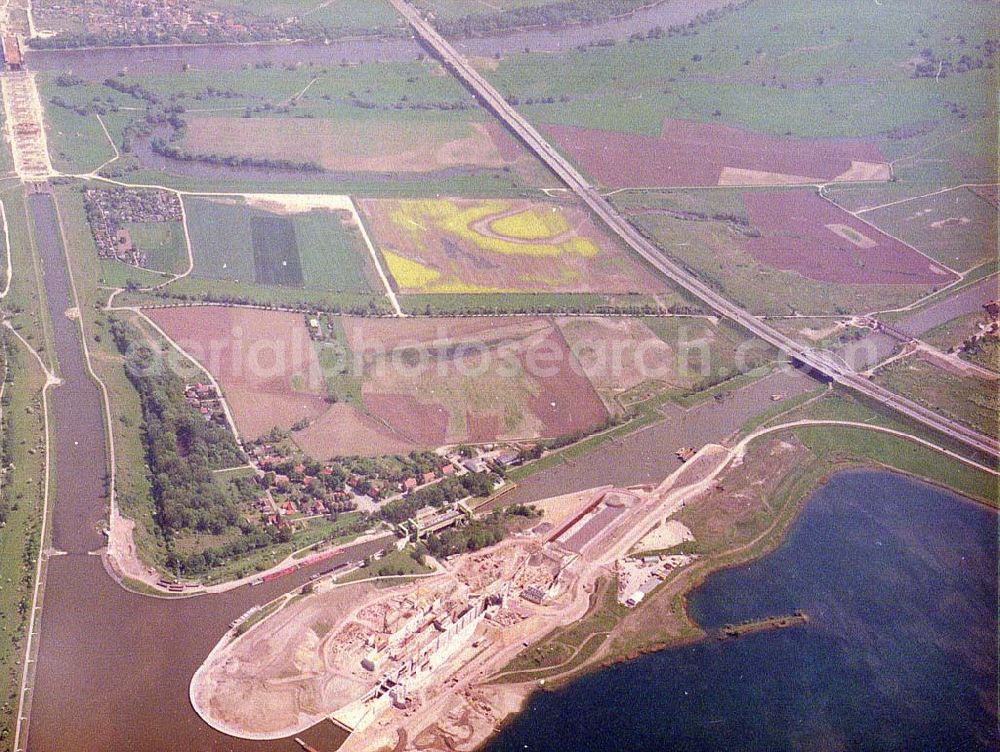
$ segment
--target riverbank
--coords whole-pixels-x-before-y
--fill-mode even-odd
[[[912,749],[922,745],[937,749],[995,749],[996,637],[996,513],[892,472],[857,470],[840,473],[812,495],[781,546],[770,555],[711,577],[691,598],[692,611],[704,629],[714,632],[728,624],[785,613],[798,605],[811,616],[809,626],[756,633],[739,639],[709,640],[651,654],[586,676],[553,692],[535,693],[521,718],[513,719],[487,748],[493,752],[530,748],[547,752],[558,749],[650,751],[732,749],[753,738],[755,747],[774,749],[809,747],[838,739],[845,749]],[[569,726],[554,722],[569,712],[576,721]],[[940,707],[941,695],[956,700]]]
[[[559,690],[596,671],[670,648],[703,645],[725,627],[702,626],[694,617],[688,600],[714,575],[762,560],[779,548],[802,515],[808,500],[845,471],[886,468],[873,460],[863,461],[856,458],[817,456],[799,441],[791,428],[750,449],[703,494],[687,499],[683,509],[676,517],[693,530],[702,555],[692,566],[678,570],[636,609],[628,610],[616,603],[613,587],[598,587],[582,620],[558,628],[525,650],[493,678],[472,685],[461,694],[461,702],[442,707],[437,718],[416,735],[400,742],[400,750],[419,737],[421,749],[468,749],[486,743],[525,707],[539,690]],[[786,616],[789,611],[779,611],[784,615],[765,614],[752,620],[748,633],[801,629],[806,619]],[[385,729],[379,736],[350,737],[345,751],[373,750],[394,741]],[[706,522],[718,523],[721,516],[732,529],[744,528],[744,535],[722,541],[704,533]],[[746,532],[747,517],[765,507],[771,511],[765,522]],[[764,506],[745,508],[730,503],[734,498],[745,502],[751,488],[760,489],[755,501]],[[935,451],[917,444],[915,452]],[[987,504],[985,499],[976,499],[976,507]],[[895,476],[914,475],[896,470]],[[941,478],[930,478],[937,485],[942,485]]]

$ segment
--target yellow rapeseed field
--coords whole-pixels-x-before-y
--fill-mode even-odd
[[[493,220],[489,226],[494,233],[510,238],[522,240],[533,240],[552,239],[570,231],[570,227],[566,218],[555,206],[542,209],[533,208]]]
[[[387,250],[383,253],[392,276],[401,288],[414,289],[421,289],[430,285],[441,277],[440,273],[417,262]]]
[[[470,206],[462,206],[448,199],[401,200],[392,214],[392,221],[401,229],[413,237],[418,246],[430,225],[471,243],[481,250],[508,255],[551,256],[574,254],[585,257],[597,256],[599,249],[589,238],[574,236],[553,243],[531,242],[542,237],[557,237],[570,229],[560,211],[536,210],[530,209],[499,220],[504,226],[503,233],[488,224],[489,218],[504,214],[512,208],[512,202],[496,200],[486,200]],[[491,236],[476,230],[471,226],[484,221],[497,236]]]
[[[387,250],[383,253],[391,274],[400,290],[429,292],[451,294],[494,294],[516,292],[516,290],[497,287],[487,287],[464,282],[456,277],[443,277],[441,273],[418,262]]]

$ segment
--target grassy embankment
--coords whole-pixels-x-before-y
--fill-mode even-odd
[[[11,750],[23,667],[26,630],[35,580],[37,557],[42,545],[41,523],[45,476],[50,469],[45,467],[44,428],[41,393],[46,378],[34,356],[10,333],[3,331],[0,335],[0,376],[3,382],[1,403],[0,443],[4,468],[0,477],[0,504],[4,517],[0,530],[0,648],[0,749]],[[18,189],[2,194],[11,234],[11,249],[1,248],[4,254],[10,251],[14,273],[9,293],[2,303],[3,310],[19,333],[40,353],[47,366],[51,366],[50,357],[51,327],[47,318],[38,260],[34,252],[22,192]],[[5,266],[5,259],[0,256],[0,267]]]
[[[418,561],[411,555],[413,548],[400,551],[394,548],[378,560],[373,558],[367,559],[365,565],[337,579],[337,583],[347,583],[377,577],[395,578],[387,581],[393,584],[399,584],[409,575],[427,574],[433,570]]]
[[[138,316],[125,312],[110,313],[103,310],[102,301],[107,298],[98,288],[100,270],[92,262],[95,250],[83,212],[81,193],[72,189],[62,189],[56,195],[69,251],[71,267],[80,299],[82,322],[90,349],[92,366],[109,391],[116,456],[116,486],[119,505],[123,515],[136,521],[134,536],[141,558],[149,563],[162,565],[167,552],[163,538],[154,516],[155,505],[147,469],[145,449],[142,438],[141,408],[138,395],[126,375],[121,357],[110,334],[110,322],[114,316],[122,316],[144,333],[150,345],[161,348],[168,347]],[[334,521],[323,519],[314,520],[293,536],[291,541],[256,551],[199,575],[202,582],[211,583],[243,576],[272,566],[299,548],[327,539],[342,542],[353,538],[354,534],[345,532],[356,519],[356,515],[346,514]],[[188,554],[224,543],[226,537],[191,533],[174,541]]]
[[[44,422],[41,394],[45,379],[33,356],[12,336],[1,332],[4,384],[1,402],[3,419],[0,430],[5,467],[0,484],[0,583],[0,665],[0,749],[8,749],[13,734],[23,662],[27,622],[30,613],[37,561],[42,539],[41,523],[45,473]]]
[[[704,498],[689,505],[677,517],[696,533],[696,540],[670,551],[700,554],[699,561],[676,572],[635,610],[627,610],[615,604],[613,587],[596,599],[589,616],[568,628],[558,629],[521,653],[503,670],[502,682],[534,681],[554,677],[566,681],[610,639],[600,658],[601,664],[612,663],[644,652],[695,639],[702,633],[686,614],[685,596],[712,572],[759,558],[777,547],[810,494],[837,471],[859,467],[875,467],[906,473],[992,506],[998,506],[997,478],[905,439],[856,428],[818,426],[797,428],[774,436],[800,441],[800,451],[760,482],[761,487],[771,486],[747,512],[722,505],[707,519]],[[746,433],[766,422],[782,423],[804,418],[859,421],[910,431],[906,424],[873,410],[849,396],[834,394],[791,410],[778,417],[771,415],[756,419],[746,426]],[[729,470],[721,480],[724,487],[739,486],[741,469]],[[767,439],[760,439],[750,451],[758,452]],[[743,468],[753,468],[755,461],[744,463]],[[569,659],[581,645],[580,653]]]
[[[951,348],[955,347],[977,332],[978,326],[984,319],[982,312],[974,312],[957,317],[923,334],[920,339],[946,352]],[[996,372],[1000,372],[1000,341],[995,337],[981,339],[975,351],[963,351],[959,355],[962,359]]]
[[[966,425],[988,436],[998,436],[997,418],[1000,413],[1000,398],[997,393],[996,383],[975,375],[964,376],[955,374],[919,357],[909,357],[889,364],[876,371],[874,379],[877,383],[933,409],[942,415]]]

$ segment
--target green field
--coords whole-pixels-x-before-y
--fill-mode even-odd
[[[45,302],[41,262],[33,250],[33,242],[24,194],[19,190],[3,193],[2,199],[8,220],[11,242],[11,257],[14,274],[8,295],[3,302],[3,307],[12,325],[42,357],[48,366],[53,367],[54,355],[51,348],[52,336],[51,324],[45,315]]]
[[[239,17],[245,15],[260,18],[281,20],[294,16],[309,24],[319,25],[330,36],[341,36],[392,32],[397,24],[397,17],[387,0],[338,0],[331,2],[315,0],[205,0],[205,6],[232,13]]]
[[[958,271],[964,271],[997,256],[997,210],[983,198],[966,189],[960,189],[925,198],[920,198],[866,212],[861,217],[915,247],[935,259]]]
[[[42,101],[45,109],[46,135],[51,161],[55,169],[71,173],[85,173],[97,169],[100,165],[114,157],[114,151],[97,118],[94,114],[81,115],[74,111],[54,104],[44,94],[48,92],[43,89]]]
[[[985,315],[981,312],[971,312],[957,317],[935,328],[921,334],[921,340],[943,351],[948,352],[979,331],[979,325],[985,321]],[[995,359],[997,337],[980,340],[984,351],[975,354],[961,353],[961,357],[993,370],[1000,370],[1000,364]]]
[[[145,268],[169,273],[180,273],[187,269],[188,263],[187,249],[182,224],[178,222],[132,222],[123,224],[123,228],[129,231],[133,244],[146,255]]]
[[[996,384],[974,376],[957,376],[920,358],[912,357],[891,363],[875,373],[876,382],[896,392],[909,397],[933,409],[939,413],[971,427],[987,436],[996,436],[998,432],[998,417],[1000,413],[1000,397],[997,393]]]
[[[986,2],[920,0],[906,3],[893,0],[876,5],[865,0],[818,4],[804,0],[764,0],[740,11],[723,14],[720,20],[694,26],[691,33],[550,54],[520,53],[505,58],[497,70],[485,72],[503,93],[536,102],[523,108],[529,119],[657,135],[664,117],[723,122],[772,133],[811,136],[875,135],[897,127],[933,119],[940,128],[971,122],[993,111],[992,72],[983,70],[949,76],[947,98],[933,79],[914,79],[905,64],[925,47],[942,56],[974,52],[994,23],[992,5]],[[945,107],[945,98],[970,104],[965,120],[951,114]],[[550,95],[558,100],[551,104],[536,104]],[[964,45],[956,39],[960,33],[967,39]]]
[[[113,288],[125,287],[130,284],[141,287],[148,287],[160,284],[167,280],[168,276],[158,274],[126,264],[116,260],[104,259],[98,259],[98,284],[104,287]]]
[[[0,579],[3,583],[0,593],[0,619],[4,623],[0,635],[0,684],[5,710],[16,708],[25,648],[24,643],[35,577],[35,565],[41,545],[41,527],[45,464],[43,412],[40,392],[45,380],[33,356],[12,336],[4,332],[0,337],[0,377],[5,381],[1,400],[3,460],[5,471],[0,489]],[[0,714],[0,737],[12,739],[16,716],[10,711]]]
[[[899,183],[930,182],[935,185],[995,181],[997,76],[983,44],[996,23],[994,7],[984,0],[971,2],[920,0],[916,2],[852,0],[818,5],[808,0],[760,0],[743,9],[724,13],[715,21],[694,24],[682,32],[550,53],[519,52],[481,66],[481,71],[532,123],[566,125],[659,136],[665,118],[736,126],[769,134],[816,138],[862,137],[877,144],[886,160],[894,160],[894,174]],[[954,67],[941,78],[915,76],[915,65],[924,51]]]
[[[545,26],[551,32],[567,26],[598,23],[656,3],[655,0],[416,0],[413,4],[424,11],[441,33],[447,36],[467,37],[500,33],[507,31]]]
[[[249,207],[238,199],[184,198],[195,261],[194,276],[259,286],[281,286],[308,290],[362,294],[374,292],[370,257],[357,230],[347,226],[338,213],[322,210],[284,216]]]
[[[188,276],[153,292],[141,292],[129,293],[115,299],[119,305],[161,305],[165,303],[232,303],[250,305],[275,306],[305,310],[320,310],[334,312],[347,312],[357,315],[387,314],[392,311],[385,295],[331,292],[276,286],[266,286]]]
[[[659,305],[684,305],[686,301],[680,294],[670,291],[665,281],[665,293],[657,297],[659,301],[648,295],[611,295],[592,293],[517,293],[495,294],[404,294],[398,296],[402,309],[407,313],[417,315],[423,314],[448,315],[495,313],[585,313],[618,312],[642,314],[657,312]]]

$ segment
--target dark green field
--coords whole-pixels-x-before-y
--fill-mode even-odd
[[[302,286],[303,278],[294,225],[289,218],[275,216],[254,216],[250,218],[250,226],[256,283],[266,285]]]
[[[247,206],[239,199],[228,197],[187,197],[185,203],[195,262],[193,275],[197,277],[263,287],[276,286],[299,288],[309,291],[360,294],[380,292],[371,264],[369,254],[357,229],[350,226],[339,212],[317,210],[286,216]]]

